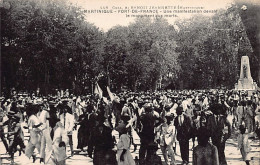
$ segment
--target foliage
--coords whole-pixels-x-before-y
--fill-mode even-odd
[[[227,11],[221,10],[215,15],[211,17],[207,17],[195,16],[188,20],[182,20],[177,23],[180,28],[178,44],[178,51],[180,55],[179,59],[182,67],[181,76],[181,80],[185,81],[184,87],[193,89],[204,88],[218,88],[222,87],[233,88],[239,77],[240,63],[241,56],[247,55],[252,59],[252,49],[246,34],[242,23],[235,6],[231,6]]]
[[[50,88],[70,88],[74,83],[74,92],[81,91],[75,88],[83,86],[85,77],[92,78],[102,69],[99,64],[102,59],[102,45],[100,48],[103,38],[102,33],[94,26],[84,21],[84,13],[80,8],[68,4],[66,0],[62,0],[58,1],[54,0],[39,1],[31,0],[18,0],[20,1],[9,0],[10,5],[10,9],[1,8],[2,40],[2,51],[4,74],[7,88],[14,87],[22,89],[29,89],[34,90],[38,87],[48,93]],[[20,80],[17,80],[18,75],[20,75]],[[19,63],[20,59],[23,60]]]
[[[105,33],[88,22],[82,9],[69,3],[65,0],[5,0],[5,7],[0,7],[1,13],[1,45],[2,61],[1,65],[2,79],[2,90],[8,92],[14,87],[19,90],[35,90],[39,87],[44,94],[51,93],[51,89],[70,89],[77,94],[83,94],[91,91],[95,82],[99,81],[102,86],[109,86],[114,90],[119,91],[123,88],[134,90],[155,90],[159,87],[164,87],[171,83],[177,88],[186,88],[193,89],[226,87],[233,88],[239,76],[240,59],[242,55],[248,55],[254,68],[258,66],[255,62],[258,58],[252,53],[252,49],[239,14],[238,9],[235,5],[226,10],[222,10],[210,17],[196,15],[188,19],[176,21],[174,26],[169,24],[164,18],[138,18],[132,23],[126,27],[118,26],[113,27]],[[254,79],[258,72],[251,70]]]

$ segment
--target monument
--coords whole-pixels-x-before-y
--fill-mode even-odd
[[[252,91],[257,90],[257,86],[256,82],[254,82],[251,76],[250,66],[249,64],[249,60],[248,56],[243,56],[242,55],[241,60],[240,77],[238,81],[235,86],[235,90],[239,90]]]

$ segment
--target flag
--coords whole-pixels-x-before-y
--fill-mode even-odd
[[[111,101],[113,101],[115,98],[114,94],[111,92],[109,87],[107,85],[107,91]]]
[[[97,94],[101,100],[102,96],[103,98],[103,92],[99,85],[98,84],[97,82],[94,90],[94,94]]]

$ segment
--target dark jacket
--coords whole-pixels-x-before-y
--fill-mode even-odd
[[[153,141],[155,137],[154,129],[155,125],[155,120],[156,118],[153,113],[146,113],[142,115],[141,115],[140,119],[142,126],[141,130],[139,134],[139,135],[141,139],[145,138],[147,141],[148,139]]]
[[[218,141],[222,139],[220,138],[224,138],[221,140],[226,141],[231,135],[231,125],[230,123],[225,116],[219,116],[218,122],[215,115],[211,115],[213,116],[209,116],[207,120],[207,129],[209,130],[210,134],[211,137],[213,141],[217,140]],[[225,132],[225,126],[227,126],[227,132]]]
[[[174,126],[176,127],[177,131],[177,140],[180,141],[186,141],[190,139],[192,134],[192,121],[190,117],[184,114],[183,113],[184,118],[183,123],[181,126],[178,119],[179,116],[176,117],[174,121]]]

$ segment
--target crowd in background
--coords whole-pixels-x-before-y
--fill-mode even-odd
[[[141,164],[162,164],[161,157],[155,154],[159,147],[162,152],[164,160],[166,164],[176,164],[175,157],[177,143],[179,146],[183,164],[189,164],[189,140],[193,141],[192,151],[193,149],[192,162],[195,165],[209,164],[216,165],[223,165],[227,164],[225,156],[225,144],[227,139],[231,137],[232,130],[239,131],[237,148],[240,149],[242,157],[246,164],[249,164],[250,158],[248,154],[250,151],[250,145],[247,138],[258,138],[259,134],[260,110],[260,92],[232,91],[225,90],[197,91],[190,91],[185,90],[181,91],[141,92],[140,93],[130,92],[119,93],[117,96],[107,98],[96,95],[77,96],[71,95],[66,91],[63,95],[59,92],[54,96],[37,96],[37,94],[28,95],[20,94],[16,94],[10,98],[1,97],[0,122],[0,136],[7,152],[11,157],[12,162],[14,162],[14,152],[23,153],[34,162],[36,161],[36,153],[38,153],[40,158],[40,163],[49,164],[65,164],[67,157],[67,150],[70,150],[70,157],[74,155],[73,148],[73,132],[77,130],[77,148],[83,151],[87,146],[87,156],[93,159],[94,165],[107,165],[120,164],[124,165]],[[132,144],[136,153],[138,145],[135,140],[134,136],[140,137],[139,160],[133,159],[130,150]],[[30,136],[27,145],[24,144],[24,132],[29,132]],[[113,133],[114,129],[120,133],[117,139]],[[227,119],[228,115],[233,117],[231,122]]]

